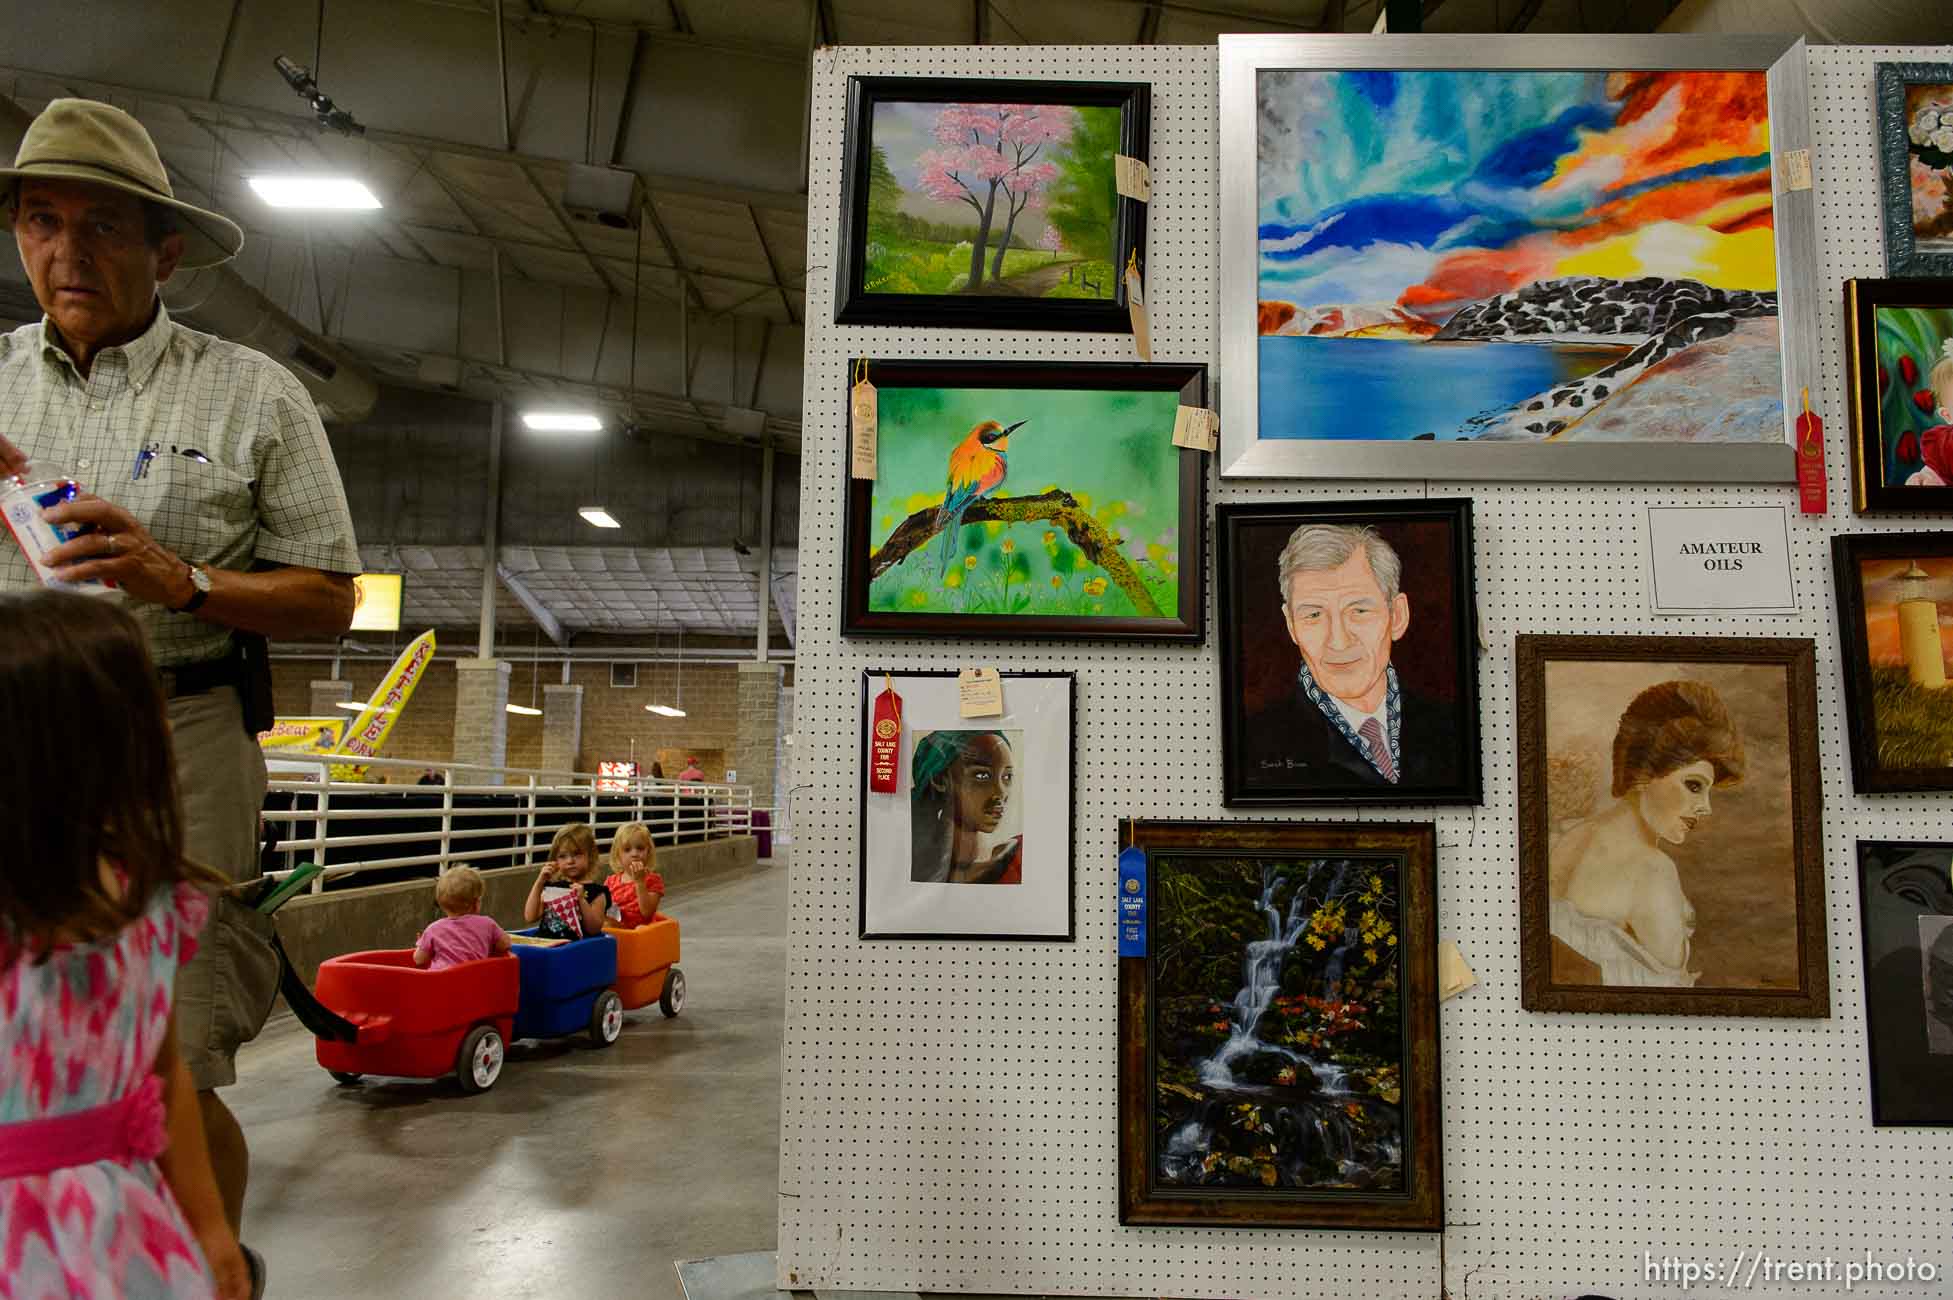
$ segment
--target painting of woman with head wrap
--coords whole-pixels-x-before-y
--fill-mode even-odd
[[[1014,755],[1020,736],[995,730],[934,730],[918,737],[912,760],[911,799],[912,881],[960,884],[1018,884],[1022,877],[1023,839],[1011,800],[1015,776]]]

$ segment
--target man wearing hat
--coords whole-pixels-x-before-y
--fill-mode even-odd
[[[85,494],[48,512],[49,521],[91,529],[49,554],[70,579],[112,581],[144,628],[167,694],[189,856],[238,879],[254,876],[266,768],[255,740],[254,685],[263,685],[262,637],[336,637],[350,625],[359,560],[343,488],[314,404],[293,374],[263,354],[176,324],[157,291],[176,269],[212,266],[234,257],[244,238],[236,223],[175,198],[152,140],[135,118],[105,103],[66,98],[51,103],[27,129],[13,167],[0,170],[0,184],[21,258],[44,318],[0,338],[0,476],[74,477]],[[196,1082],[218,1182],[234,1227],[240,1215],[249,1160],[242,1133],[214,1090],[235,1081],[234,1049],[258,1024],[238,1025],[261,994],[215,972],[236,972],[248,960],[226,949],[225,927],[214,923],[177,983],[177,1016],[182,1053]],[[0,544],[0,589],[27,588],[37,580],[18,549]]]

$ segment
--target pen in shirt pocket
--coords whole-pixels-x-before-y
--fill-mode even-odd
[[[197,449],[186,447],[179,448],[174,446],[171,449],[174,453],[201,464],[208,464],[213,463],[209,457]]]
[[[151,462],[160,448],[160,443],[152,442],[142,446],[135,456],[130,477],[131,482],[146,478]]]

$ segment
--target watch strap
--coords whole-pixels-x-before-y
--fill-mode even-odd
[[[193,613],[198,610],[208,597],[207,576],[202,583],[197,580],[200,574],[196,565],[185,564],[190,575],[193,589],[191,597],[183,604],[172,609],[173,613],[186,614]]]

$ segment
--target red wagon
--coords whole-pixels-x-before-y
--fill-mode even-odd
[[[366,1074],[433,1079],[454,1073],[464,1093],[484,1092],[499,1078],[518,1006],[520,986],[517,958],[511,953],[430,972],[415,966],[411,949],[357,952],[330,959],[320,966],[314,990],[318,1001],[357,1027],[356,1041],[316,1040],[317,1060],[341,1083],[356,1083]]]

